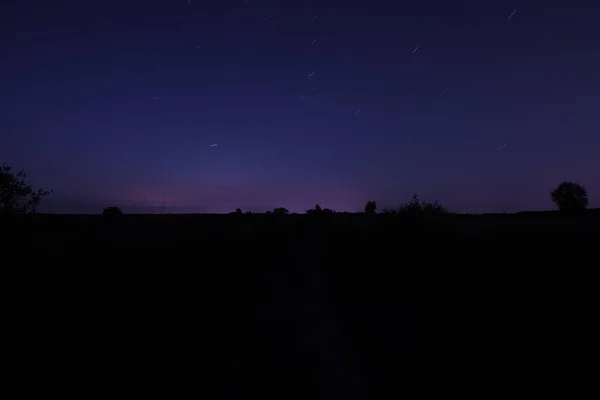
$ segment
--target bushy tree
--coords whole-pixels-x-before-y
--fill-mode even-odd
[[[565,181],[560,184],[550,193],[552,202],[558,207],[561,212],[580,212],[585,210],[588,205],[588,197],[586,189],[578,183]]]
[[[375,214],[377,209],[377,206],[375,201],[368,201],[365,206],[364,213],[367,214]]]
[[[277,215],[281,216],[284,215],[288,215],[289,213],[289,212],[286,208],[280,207],[279,208],[275,208],[272,213],[273,215]]]
[[[115,206],[109,206],[111,207],[104,208],[102,215],[109,218],[114,218],[122,216],[123,214],[122,210],[119,207]]]
[[[31,214],[35,213],[37,208],[44,197],[52,193],[52,191],[42,189],[34,190],[31,184],[27,183],[24,170],[15,173],[8,164],[4,163],[0,168],[0,215]]]
[[[449,213],[448,209],[436,201],[432,202],[421,201],[416,193],[415,193],[410,201],[396,208],[388,208],[384,210],[384,213],[389,214],[396,215],[420,217],[433,217],[445,215]]]
[[[322,214],[323,210],[319,204],[316,204],[314,209],[309,209],[305,212],[308,214]]]

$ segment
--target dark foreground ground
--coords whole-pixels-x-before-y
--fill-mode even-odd
[[[200,395],[207,399],[254,398],[365,398],[373,399],[471,397],[475,398],[538,397],[563,392],[573,398],[597,398],[600,348],[600,267],[598,252],[600,217],[571,219],[552,214],[493,216],[452,216],[441,222],[427,223],[382,216],[338,215],[327,218],[304,216],[127,216],[111,223],[98,216],[40,216],[34,221],[3,223],[0,266],[0,357],[7,382],[52,393],[76,392],[83,396],[100,393],[145,396]]]

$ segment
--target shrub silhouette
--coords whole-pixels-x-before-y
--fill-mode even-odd
[[[289,212],[286,208],[280,207],[279,208],[275,208],[272,213],[274,215],[280,215],[278,216],[284,215],[288,215],[289,213]]]
[[[122,210],[119,207],[115,206],[109,206],[111,207],[104,208],[102,215],[107,218],[111,218],[112,219],[121,217],[123,214]]]
[[[377,209],[376,202],[374,201],[368,201],[365,206],[364,213],[367,214],[375,214]]]
[[[323,212],[323,210],[319,204],[316,204],[314,209],[310,209],[306,210],[306,213],[309,214],[313,215],[316,214],[322,214]]]
[[[410,217],[424,217],[429,218],[434,217],[439,217],[449,213],[448,209],[436,201],[432,202],[421,201],[416,193],[415,193],[410,201],[396,208],[388,208],[384,209],[384,213],[394,215]]]
[[[561,212],[582,212],[588,207],[588,198],[586,189],[577,183],[565,181],[560,184],[550,193],[552,202],[558,207]]]
[[[52,191],[40,189],[34,190],[31,184],[26,182],[26,175],[24,170],[14,173],[11,166],[5,163],[0,166],[0,215],[34,214],[42,199],[46,196],[52,193]]]

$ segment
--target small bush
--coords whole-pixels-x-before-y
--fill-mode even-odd
[[[377,206],[375,201],[368,201],[365,206],[364,211],[365,214],[375,214],[377,209]]]
[[[289,213],[289,212],[286,208],[280,207],[279,208],[275,208],[272,212],[273,215],[281,216],[288,215]]]
[[[102,215],[107,218],[117,218],[122,216],[123,214],[122,210],[119,207],[115,206],[111,206],[104,209]]]
[[[440,217],[449,214],[448,209],[436,201],[432,202],[421,201],[416,193],[415,193],[410,201],[396,208],[387,208],[382,211],[386,214],[417,218],[421,217],[430,218]]]

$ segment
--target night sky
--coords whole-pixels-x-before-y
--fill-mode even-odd
[[[229,212],[237,209],[261,211],[281,206],[300,213],[317,204],[339,211],[360,211],[367,200],[376,200],[380,208],[404,203],[416,191],[424,200],[437,200],[457,212],[492,212],[553,209],[548,192],[563,180],[577,181],[588,189],[591,207],[600,207],[600,2],[532,1],[282,1],[146,0],[27,1],[3,0],[0,6],[0,160],[27,171],[35,186],[55,189],[39,211],[100,213],[103,207],[115,204],[127,211],[140,211],[164,202],[168,212]]]

